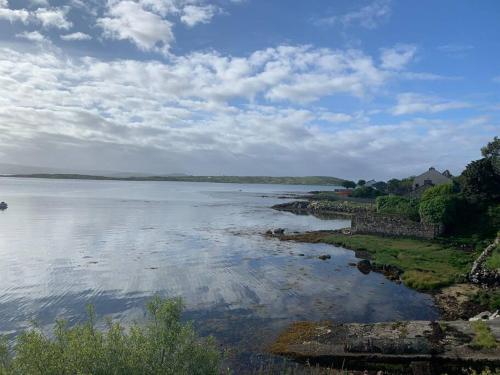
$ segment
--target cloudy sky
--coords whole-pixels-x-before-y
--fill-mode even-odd
[[[421,172],[432,165],[458,174],[469,161],[480,157],[479,148],[500,132],[500,2],[496,0],[418,0],[133,0],[0,0],[0,162],[78,170],[83,169],[167,173],[261,175],[330,175],[349,178],[377,178],[400,177]]]

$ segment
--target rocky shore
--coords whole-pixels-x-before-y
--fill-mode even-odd
[[[270,349],[272,353],[288,357],[298,361],[342,368],[370,370],[387,370],[391,373],[410,374],[421,374],[462,373],[462,368],[482,368],[487,365],[493,368],[500,366],[500,347],[481,345],[478,336],[482,329],[486,329],[494,340],[500,340],[500,319],[485,322],[451,321],[444,322],[416,321],[364,324],[340,324],[329,322],[296,322],[282,333]]]

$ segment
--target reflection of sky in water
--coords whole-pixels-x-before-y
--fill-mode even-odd
[[[109,315],[126,322],[142,319],[145,299],[156,293],[166,296],[182,296],[187,306],[186,316],[195,320],[203,333],[213,333],[226,342],[238,341],[246,337],[250,347],[255,346],[255,337],[272,337],[277,331],[292,320],[377,321],[399,319],[424,319],[437,317],[430,298],[388,281],[378,274],[363,275],[348,263],[355,261],[353,252],[323,244],[299,244],[264,238],[261,233],[270,228],[283,227],[293,231],[340,228],[349,225],[345,220],[325,220],[270,210],[269,206],[281,201],[276,196],[287,192],[317,190],[321,187],[150,182],[125,182],[0,179],[0,199],[9,202],[9,209],[0,214],[0,332],[15,333],[34,318],[44,325],[61,315],[73,321],[83,317],[86,303],[94,303],[99,316]],[[321,254],[333,255],[329,262],[316,259]]]

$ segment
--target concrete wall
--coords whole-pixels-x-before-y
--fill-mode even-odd
[[[442,233],[442,227],[438,225],[427,224],[418,222],[415,222],[397,215],[389,215],[373,213],[365,213],[363,214],[355,214],[352,219],[352,232],[360,234],[379,234],[391,236],[403,236],[430,239],[434,238]]]

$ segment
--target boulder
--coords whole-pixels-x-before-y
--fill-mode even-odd
[[[327,254],[323,255],[320,255],[318,258],[322,260],[326,260],[331,259],[331,256]]]
[[[370,261],[365,259],[363,260],[362,260],[357,263],[357,267],[360,272],[364,274],[369,274],[372,270],[372,266]]]

